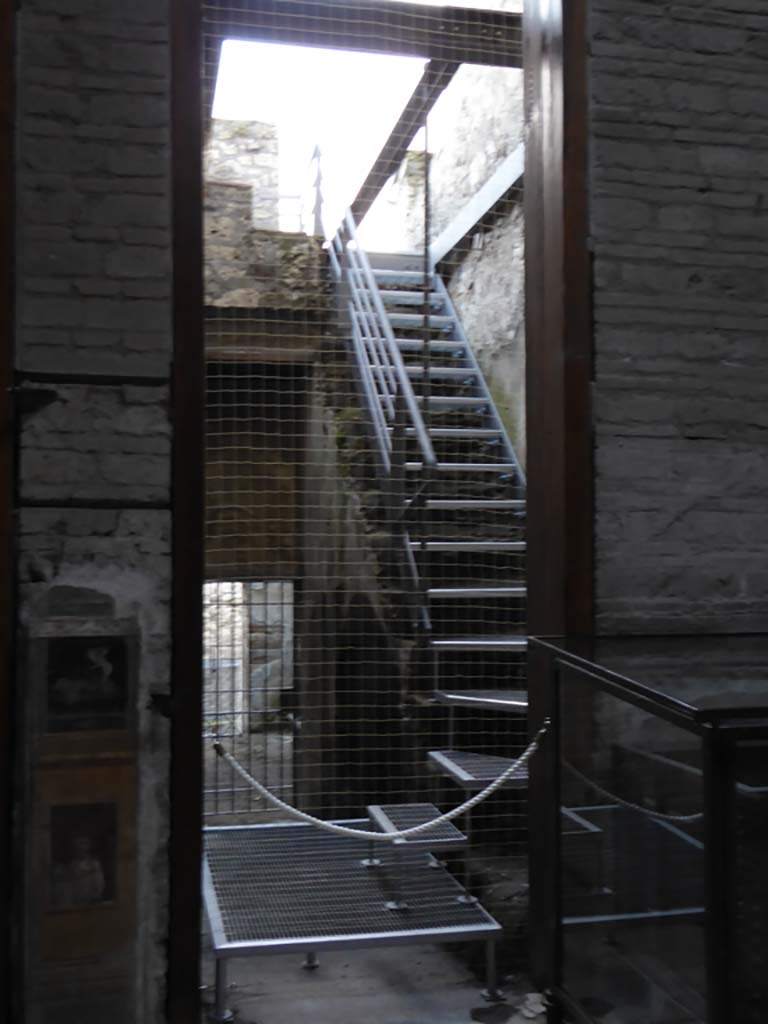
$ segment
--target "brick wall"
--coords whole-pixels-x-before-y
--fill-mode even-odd
[[[73,586],[78,594],[98,593],[113,603],[116,617],[138,623],[140,650],[135,707],[135,821],[140,823],[135,855],[128,869],[136,908],[141,908],[128,966],[109,966],[98,952],[84,965],[64,942],[51,963],[43,962],[38,937],[64,921],[45,912],[28,920],[28,1020],[51,1019],[45,1003],[54,1003],[61,1022],[162,1020],[166,936],[167,722],[147,710],[150,693],[169,690],[170,514],[170,435],[167,382],[171,355],[168,55],[167,9],[163,0],[25,0],[18,14],[17,293],[17,365],[27,392],[21,432],[19,546],[22,625],[33,625],[52,587]],[[46,838],[34,829],[29,805],[23,839],[29,890],[45,889]],[[32,803],[56,776],[56,767],[41,773],[31,741],[24,752],[32,780],[26,797]],[[72,937],[100,927],[96,908],[70,915]],[[42,681],[26,674],[18,683],[32,710]],[[66,801],[87,804],[94,794],[78,790],[71,775]]]
[[[689,6],[646,0],[593,0],[591,7],[591,210],[595,276],[597,617],[600,630],[765,630],[768,610],[766,483],[768,479],[768,417],[765,380],[768,367],[768,256],[765,245],[768,222],[768,42],[768,12],[761,0],[721,0]]]

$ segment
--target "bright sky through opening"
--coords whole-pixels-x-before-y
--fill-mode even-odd
[[[322,156],[324,222],[326,233],[336,229],[346,207],[350,204],[422,74],[425,63],[423,59],[229,40],[223,43],[213,107],[214,118],[257,121],[278,126],[279,167],[279,190],[282,196],[297,196],[306,189],[309,161],[315,145],[319,145]]]

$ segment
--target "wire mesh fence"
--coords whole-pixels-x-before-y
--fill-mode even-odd
[[[208,372],[205,636],[205,815],[209,824],[261,824],[282,819],[208,750],[214,733],[260,782],[291,803],[321,817],[366,819],[370,805],[458,804],[524,750],[526,742],[524,390],[521,29],[513,4],[495,11],[394,3],[209,3],[204,6],[206,359]],[[524,922],[527,790],[522,779],[495,794],[462,824],[470,844],[441,854],[458,880],[487,904],[507,905],[507,934],[519,948]],[[286,221],[284,196],[297,196],[298,216]],[[306,900],[320,898],[309,881]]]

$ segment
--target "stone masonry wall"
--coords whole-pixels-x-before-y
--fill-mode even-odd
[[[163,1019],[167,927],[168,723],[148,710],[150,694],[169,691],[170,513],[170,434],[167,384],[172,353],[170,251],[168,14],[164,0],[25,0],[17,14],[18,75],[17,223],[17,365],[25,392],[21,429],[19,540],[20,620],[26,628],[53,587],[69,586],[113,600],[116,615],[138,623],[140,653],[136,694],[134,830],[140,822],[136,861],[119,869],[133,881],[116,896],[118,908],[126,890],[134,893],[138,929],[119,984],[102,973],[99,954],[87,962],[67,956],[68,942],[59,945],[54,970],[34,944],[34,935],[66,924],[60,914],[29,922],[27,1019],[68,1022],[155,1022]],[[32,808],[24,807],[19,816],[29,885],[44,887],[45,837],[30,826]],[[69,914],[72,937],[98,934],[101,907]],[[38,772],[30,744],[23,750],[34,789],[65,778],[53,768]],[[27,722],[41,681],[21,676],[17,692],[29,695],[30,707],[21,709]],[[67,801],[87,804],[94,795],[73,789]],[[22,631],[20,642],[22,673],[27,639]],[[100,767],[86,769],[108,781]]]
[[[278,226],[278,202],[279,182],[278,159],[278,138],[276,126],[252,121],[212,119],[210,134],[206,144],[204,176],[208,182],[248,185],[251,190],[251,218],[253,227],[275,230]]]
[[[489,229],[478,234],[477,243],[466,252],[450,278],[449,292],[467,337],[471,339],[473,348],[511,442],[522,465],[526,462],[525,390],[524,255],[524,229],[522,207],[515,202]]]
[[[768,13],[762,0],[717,0],[702,6],[630,0],[593,0],[591,7],[591,224],[595,263],[595,361],[597,620],[601,631],[764,630],[768,619],[768,570],[765,553],[768,536],[768,407],[766,403],[768,302],[768,258],[765,241],[768,224]]]
[[[521,70],[462,65],[435,105],[429,116],[430,150],[434,153],[431,161],[432,215],[431,234],[434,239],[456,217],[463,207],[487,181],[502,162],[523,139],[523,78]]]

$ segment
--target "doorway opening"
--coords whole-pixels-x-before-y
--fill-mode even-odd
[[[309,1021],[468,1021],[485,985],[496,1000],[503,979],[524,971],[527,900],[526,837],[526,615],[521,43],[519,16],[457,10],[463,30],[449,39],[429,9],[405,31],[361,5],[350,24],[330,10],[310,42],[287,21],[278,43],[269,16],[240,11],[236,24],[214,4],[206,8],[205,313],[207,378],[205,664],[205,902],[209,926],[204,962],[213,1019],[224,1021],[233,1006],[243,1019]],[[377,837],[425,824],[490,788],[487,798],[458,817],[392,843]]]

